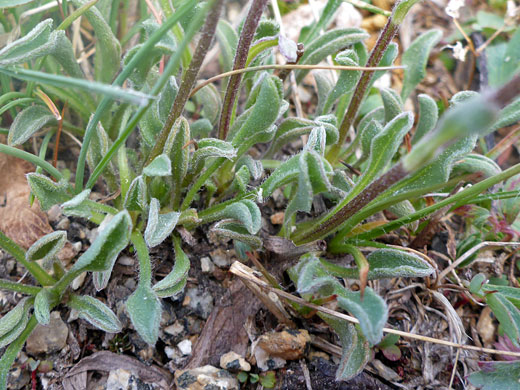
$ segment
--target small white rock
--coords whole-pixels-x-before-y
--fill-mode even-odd
[[[87,272],[83,272],[74,279],[71,285],[72,289],[75,290],[76,290],[83,285],[84,282],[87,274]]]
[[[183,355],[191,355],[192,351],[192,342],[188,339],[186,339],[177,344],[177,346]]]
[[[200,259],[201,263],[201,269],[203,273],[211,273],[215,270],[215,266],[209,257],[203,257]]]

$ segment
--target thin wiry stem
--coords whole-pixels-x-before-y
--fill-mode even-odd
[[[199,71],[213,40],[220,16],[222,11],[224,0],[216,0],[209,13],[204,26],[201,32],[201,36],[198,43],[189,66],[184,75],[173,105],[166,122],[157,139],[157,141],[148,159],[148,164],[161,153],[168,136],[174,123],[181,115],[187,101],[193,94],[191,92],[196,81]]]
[[[253,0],[251,4],[249,12],[244,23],[238,44],[235,56],[233,70],[245,68],[249,50],[255,34],[260,19],[268,0]],[[237,96],[242,74],[235,74],[230,79],[227,88],[221,113],[218,136],[219,139],[225,139],[227,135],[229,128],[235,100]]]

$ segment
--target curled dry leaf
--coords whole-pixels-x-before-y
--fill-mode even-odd
[[[49,223],[47,215],[41,209],[36,199],[31,207],[30,200],[30,189],[26,180],[25,174],[33,170],[32,165],[20,159],[10,156],[4,154],[0,154],[0,187],[0,228],[6,235],[23,248],[27,249],[41,237],[54,231]],[[68,242],[58,255],[60,260],[69,260],[76,254],[71,246]]]

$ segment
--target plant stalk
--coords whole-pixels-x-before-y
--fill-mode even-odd
[[[240,36],[234,60],[233,70],[241,69],[245,67],[248,56],[249,49],[254,38],[255,33],[262,14],[268,0],[252,0],[251,5]],[[231,121],[232,113],[234,105],[238,92],[242,75],[238,74],[232,76],[229,80],[222,108],[220,119],[218,137],[220,139],[225,140],[227,136]]]
[[[4,279],[0,279],[0,289],[4,289],[24,294],[31,295],[35,296],[41,289],[40,287],[26,285],[14,282]]]

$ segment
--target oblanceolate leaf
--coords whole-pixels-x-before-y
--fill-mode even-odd
[[[242,242],[248,245],[254,249],[260,249],[262,246],[262,241],[260,238],[249,233],[249,231],[245,228],[243,224],[239,223],[235,220],[231,219],[224,219],[214,225],[211,230],[212,232],[223,239],[230,240],[237,240]]]
[[[270,141],[274,135],[276,129],[273,124],[280,114],[283,94],[281,82],[276,76],[265,76],[261,83],[258,95],[252,107],[250,108],[236,120],[239,126],[235,131],[231,131],[228,135],[228,139],[232,139],[232,143],[234,147],[243,153],[256,143],[262,143]]]
[[[218,91],[214,85],[212,84],[206,86],[197,92],[194,97],[198,104],[202,105],[202,114],[214,125],[218,120],[221,109],[222,104],[220,95]]]
[[[288,160],[283,163],[264,181],[260,187],[262,191],[264,197],[269,197],[278,188],[295,181],[298,177],[300,170],[299,164],[299,160],[300,156],[297,155],[292,157]]]
[[[31,189],[31,191],[36,197],[39,200],[41,208],[45,211],[51,208],[53,205],[62,203],[67,201],[72,197],[67,194],[67,182],[63,181],[56,183],[51,179],[41,174],[35,173],[30,173],[26,175],[28,183]]]
[[[124,204],[124,209],[131,211],[145,211],[147,204],[147,187],[142,174],[132,181],[125,197]]]
[[[143,169],[143,174],[150,177],[159,176],[171,176],[172,172],[171,162],[169,158],[166,154],[161,154],[155,158],[152,162]]]
[[[342,348],[342,354],[340,363],[336,372],[336,381],[347,381],[358,375],[363,369],[370,359],[372,354],[369,344],[363,335],[358,331],[354,325],[346,321],[321,313],[318,315],[338,334]]]
[[[300,36],[298,41],[306,44],[318,36],[321,31],[325,31],[330,24],[333,20],[337,10],[342,5],[342,0],[328,0],[323,10],[318,21],[311,23],[311,25],[303,27],[300,32]]]
[[[405,135],[411,128],[413,124],[413,114],[406,112],[397,116],[388,123],[373,139],[371,145],[370,154],[367,167],[357,182],[352,194],[349,194],[349,198],[351,198],[359,193],[378,176],[382,174],[401,144],[402,140]]]
[[[431,49],[439,42],[442,37],[442,32],[439,30],[431,30],[422,34],[417,38],[412,43],[402,56],[402,64],[406,66],[401,95],[402,99],[405,100],[426,75],[426,70],[425,70]]]
[[[498,115],[498,119],[492,127],[492,131],[514,124],[520,120],[520,99],[517,99],[502,109]]]
[[[388,317],[388,307],[382,298],[374,292],[373,288],[366,287],[362,299],[360,291],[354,292],[349,291],[344,288],[336,289],[338,305],[352,314],[360,321],[360,326],[366,339],[373,345],[377,344],[382,339],[384,326]]]
[[[385,113],[385,122],[387,123],[391,121],[395,117],[403,112],[403,103],[399,95],[393,89],[387,88],[382,88],[380,92],[383,102]]]
[[[31,261],[42,260],[44,267],[48,269],[57,256],[58,252],[63,248],[67,240],[67,231],[56,231],[46,235],[37,240],[26,252],[26,260]]]
[[[136,290],[128,299],[126,303],[127,312],[135,329],[144,341],[151,345],[155,345],[158,338],[162,310],[160,301],[156,294],[151,287],[140,284]]]
[[[0,319],[0,348],[2,348],[9,344],[16,339],[25,328],[29,318],[29,311],[32,306],[32,301],[28,301],[31,298],[25,297],[12,309]]]
[[[31,137],[35,133],[48,124],[52,123],[54,124],[58,122],[55,117],[46,107],[39,105],[35,105],[26,108],[19,113],[11,125],[8,136],[8,144],[12,146],[21,145]]]
[[[34,307],[34,313],[38,322],[43,325],[47,325],[49,323],[50,319],[51,295],[48,289],[44,288],[38,292],[35,298]]]
[[[329,71],[325,70],[314,70],[313,75],[315,80],[318,97],[318,104],[316,109],[316,113],[320,114],[324,112],[324,108],[327,101],[327,98],[333,90],[334,86],[334,82]]]
[[[174,204],[178,204],[183,180],[188,170],[189,156],[189,148],[185,147],[190,140],[190,130],[188,122],[184,117],[179,117],[175,122],[171,130],[164,147],[163,153],[170,157],[172,168],[171,184],[174,190]]]
[[[261,214],[259,209],[257,205],[252,201],[248,199],[243,199],[243,200],[233,203],[227,206],[218,217],[223,218],[230,218],[239,221],[247,230],[251,234],[256,234],[260,230],[261,226]]]
[[[366,39],[370,36],[363,30],[355,28],[347,28],[328,31],[313,40],[305,47],[305,53],[300,60],[300,64],[316,64],[328,56],[336,53],[344,48]],[[308,71],[299,70],[295,72],[297,82],[300,82],[304,78]]]
[[[330,110],[335,102],[342,96],[352,91],[360,78],[361,71],[341,71],[338,79],[334,88],[330,91],[322,108],[317,111],[326,115]],[[359,58],[355,50],[350,49],[341,52],[336,55],[335,59],[337,63],[343,66],[359,66]]]
[[[146,243],[149,247],[155,247],[164,241],[171,233],[177,224],[180,216],[180,212],[172,212],[164,214],[160,214],[160,202],[153,197],[150,203],[147,225],[144,236]]]
[[[241,169],[242,167],[246,167],[248,171],[250,176],[253,180],[257,180],[261,178],[264,172],[263,167],[261,160],[257,160],[253,159],[250,155],[246,154],[239,158],[236,163],[236,169]]]
[[[96,36],[96,54],[94,58],[95,76],[96,80],[105,83],[111,83],[116,73],[120,69],[121,51],[121,45],[113,33],[110,27],[103,17],[100,11],[96,7],[92,7],[83,14],[92,26]],[[80,7],[85,4],[83,0],[72,0],[75,6]]]
[[[428,262],[419,256],[410,252],[389,248],[378,249],[366,257],[370,267],[368,275],[368,279],[374,279],[400,277],[425,277],[431,275],[435,270]]]
[[[416,212],[416,210],[412,204],[409,200],[407,200],[391,205],[386,209],[399,218],[407,216]],[[415,231],[419,226],[419,221],[415,221],[408,225]]]
[[[220,51],[221,67],[223,72],[230,71],[232,68],[236,49],[238,41],[238,36],[234,29],[227,21],[223,20],[219,20],[217,28],[216,35],[219,45]]]
[[[421,94],[418,96],[419,106],[419,118],[414,135],[412,139],[412,145],[414,145],[426,134],[433,130],[438,120],[438,108],[436,103],[434,99],[429,96],[425,94]]]
[[[336,143],[339,137],[339,133],[336,124],[336,118],[332,115],[325,115],[323,116],[319,116],[312,120],[301,118],[286,118],[278,127],[272,143],[266,156],[271,156],[279,150],[280,150],[282,146],[302,136],[311,132],[313,128],[321,126],[326,130],[326,144],[329,145]]]
[[[233,159],[236,155],[237,152],[231,143],[219,139],[211,138],[203,138],[197,142],[198,149],[193,153],[191,160],[191,165],[190,170],[196,173],[200,171],[203,167],[204,162],[207,158],[216,157],[223,157],[229,159]]]
[[[81,192],[68,201],[62,204],[62,209],[64,214],[68,216],[74,216],[83,218],[87,219],[91,217],[92,213],[90,208],[85,201],[89,199],[91,191],[90,189],[86,189]]]
[[[520,309],[520,289],[518,288],[507,286],[495,285],[486,283],[481,286],[482,291],[487,294],[492,294],[496,292],[500,293],[504,297],[512,303],[518,308]]]
[[[487,293],[484,299],[491,309],[501,325],[504,331],[511,340],[516,346],[520,346],[520,310],[510,301],[506,297],[498,292],[495,293]]]
[[[174,296],[179,293],[186,284],[186,280],[190,266],[190,261],[188,257],[184,252],[181,247],[179,238],[174,240],[175,260],[175,264],[171,272],[164,278],[152,287],[157,295],[162,298]]]
[[[99,234],[88,250],[78,259],[71,269],[73,271],[104,271],[112,268],[115,261],[118,255],[128,244],[132,227],[132,221],[128,212],[125,209],[114,216],[108,216],[105,218],[109,220],[104,227],[100,226]]]
[[[19,39],[5,46],[0,52],[0,66],[8,66],[27,62],[35,58],[45,55],[50,54],[52,51],[54,43],[50,38],[53,23],[52,19],[46,19],[38,24],[28,33]]]
[[[494,161],[487,157],[482,155],[476,154],[468,154],[458,161],[453,167],[452,175],[454,176],[461,175],[467,173],[476,173],[478,172],[482,174],[482,179],[488,178],[498,174],[502,171],[500,167]]]
[[[99,163],[107,153],[112,143],[108,135],[100,122],[98,122],[96,126],[96,130],[93,134],[86,156],[89,167],[92,171],[96,168]],[[111,161],[104,171],[103,177],[110,185],[117,186],[114,174],[116,171],[115,167]],[[93,116],[89,119],[92,120]]]
[[[66,305],[75,310],[79,313],[79,317],[87,321],[98,328],[108,333],[117,333],[121,331],[122,327],[120,321],[110,308],[99,300],[89,296],[79,296],[71,293]]]
[[[520,384],[518,380],[520,376],[520,361],[483,361],[478,363],[482,371],[474,372],[469,375],[469,380],[472,385],[484,390],[502,390],[506,389],[511,390],[520,390]]]

